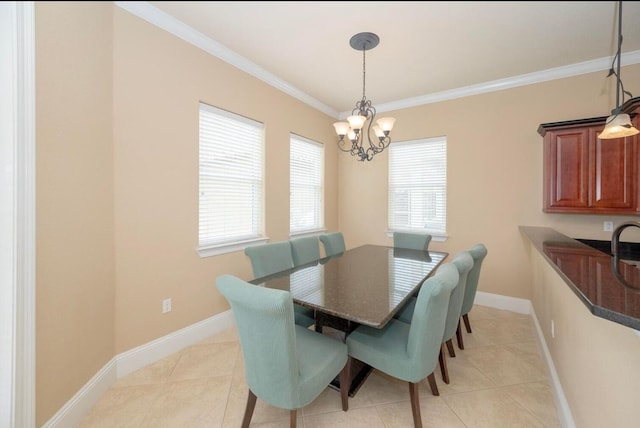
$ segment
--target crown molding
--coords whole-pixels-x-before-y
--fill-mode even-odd
[[[388,111],[445,101],[507,89],[585,74],[607,70],[611,69],[612,57],[607,57],[575,64],[507,78],[435,93],[377,105],[375,109],[379,112]],[[622,65],[631,65],[640,63],[640,51],[634,51],[622,55],[621,61]],[[342,116],[348,112],[342,112]]]
[[[174,35],[274,87],[316,109],[332,117],[343,119],[352,113],[351,111],[339,112],[305,93],[229,49],[144,1],[116,1],[115,5]],[[440,102],[497,91],[600,71],[607,70],[611,67],[612,56],[570,65],[478,84],[377,105],[375,109],[379,112],[396,110]],[[640,51],[634,51],[622,55],[621,61],[622,65],[640,64]]]
[[[146,2],[130,1],[116,1],[115,5],[152,24],[172,34],[197,47],[222,60],[280,90],[285,93],[332,117],[338,117],[338,111],[326,105],[265,70],[252,62],[176,19]]]

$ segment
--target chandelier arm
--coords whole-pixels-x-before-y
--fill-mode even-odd
[[[353,143],[351,147],[347,148],[345,148],[346,144],[345,138],[341,138],[338,142],[338,147],[341,151],[346,152],[351,152],[353,149]]]

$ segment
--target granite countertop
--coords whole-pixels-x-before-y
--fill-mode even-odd
[[[594,315],[640,331],[640,270],[635,263],[625,260],[612,258],[609,246],[603,244],[607,241],[595,241],[571,238],[551,228],[539,227],[521,226],[520,229],[563,279],[572,290]],[[625,254],[631,254],[631,250]]]

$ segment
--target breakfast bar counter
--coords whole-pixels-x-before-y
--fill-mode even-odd
[[[551,228],[541,227],[521,226],[520,230],[550,264],[573,292],[587,307],[593,315],[640,331],[640,271],[635,263],[612,257],[609,253],[599,250],[576,239],[567,236]]]

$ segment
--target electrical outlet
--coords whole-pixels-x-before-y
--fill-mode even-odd
[[[604,221],[603,230],[606,232],[613,232],[613,222],[611,221]]]
[[[172,308],[172,303],[171,298],[167,298],[169,299],[164,299],[162,303],[162,313],[166,313],[171,312]]]
[[[555,338],[555,325],[554,320],[551,320],[551,334],[552,338]]]

